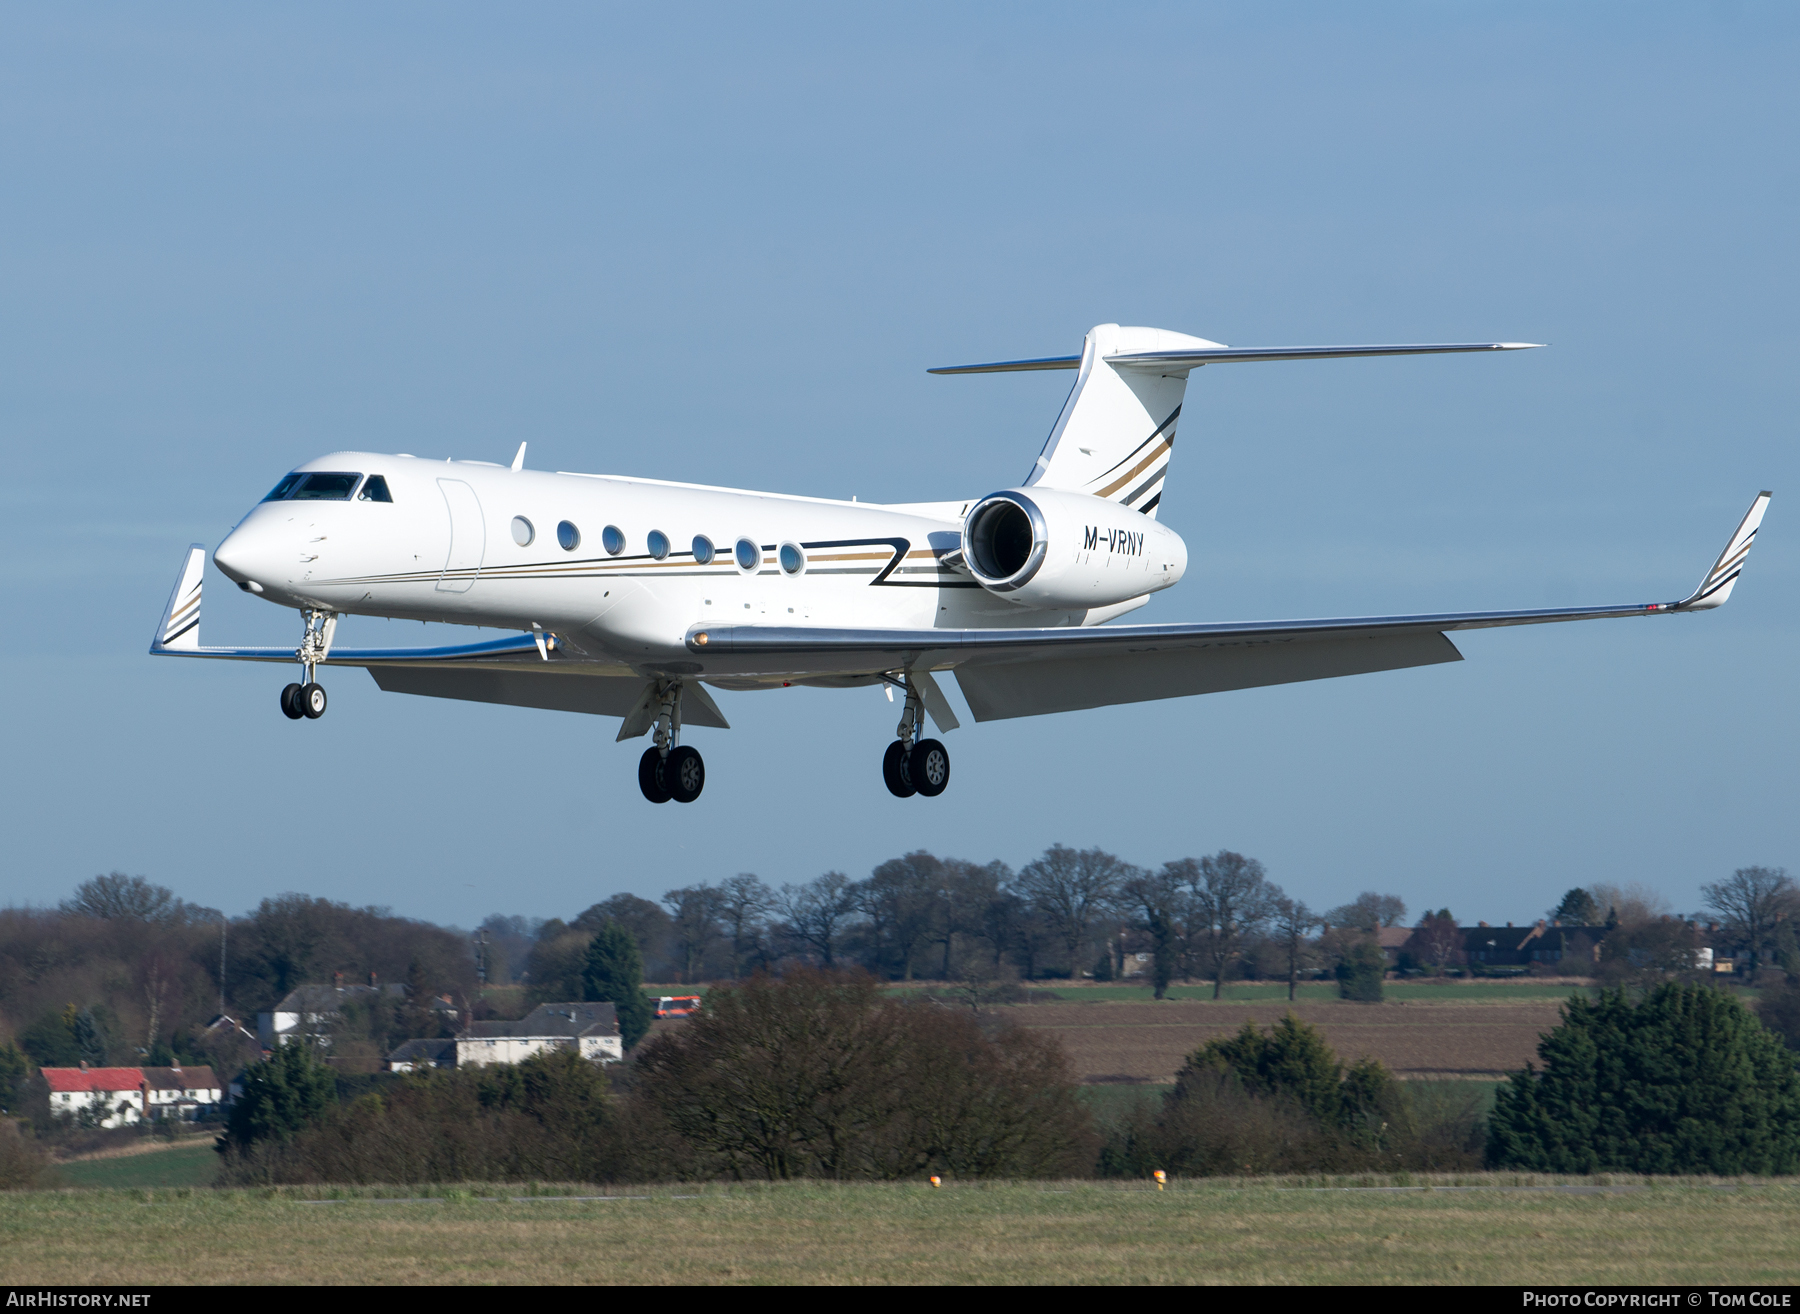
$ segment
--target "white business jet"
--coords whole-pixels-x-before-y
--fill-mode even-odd
[[[651,802],[696,800],[706,781],[701,754],[681,741],[683,726],[729,727],[710,691],[884,685],[904,696],[896,740],[885,748],[883,777],[895,796],[942,794],[950,758],[923,718],[945,733],[959,724],[935,677],[951,670],[978,722],[1457,661],[1450,630],[1697,611],[1726,602],[1771,496],[1761,492],[1698,589],[1680,601],[1600,607],[1265,622],[1104,626],[1181,580],[1188,560],[1184,540],[1157,520],[1189,372],[1226,363],[1522,349],[1537,344],[1501,343],[1238,349],[1169,331],[1104,324],[1089,331],[1080,355],[944,368],[939,374],[1076,370],[1075,384],[1030,475],[1019,487],[948,502],[877,505],[622,477],[525,470],[523,443],[511,465],[359,452],[332,452],[287,473],[214,551],[214,564],[243,590],[302,614],[299,647],[201,647],[198,627],[206,548],[190,547],[150,651],[154,654],[300,664],[304,676],[280,692],[288,718],[317,718],[327,709],[321,667],[363,666],[386,691],[623,717],[619,741],[654,733],[639,765],[639,786]],[[490,642],[407,649],[334,649],[334,626],[344,613],[519,630]]]

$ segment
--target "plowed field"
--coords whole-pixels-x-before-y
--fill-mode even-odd
[[[1364,1004],[1333,1000],[1244,1004],[1189,1001],[1032,1004],[1014,1011],[1019,1023],[1055,1034],[1064,1044],[1082,1080],[1128,1079],[1156,1082],[1171,1081],[1186,1056],[1212,1039],[1227,1036],[1249,1021],[1267,1028],[1291,1008],[1300,1018],[1319,1027],[1339,1058],[1347,1062],[1366,1056],[1379,1060],[1399,1077],[1496,1079],[1535,1058],[1538,1037],[1559,1023],[1558,1000],[1506,1002],[1391,1002]]]

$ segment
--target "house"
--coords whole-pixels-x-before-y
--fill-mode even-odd
[[[457,1034],[455,1060],[457,1067],[519,1063],[537,1053],[570,1048],[591,1061],[606,1062],[622,1060],[623,1044],[613,1003],[544,1003],[519,1021],[476,1021]]]
[[[1483,922],[1474,927],[1460,927],[1468,963],[1475,968],[1502,965],[1518,966],[1539,963],[1567,963],[1570,973],[1581,975],[1591,971],[1596,958],[1596,944],[1606,933],[1602,927],[1568,926],[1540,919],[1530,927],[1493,927]]]
[[[146,1104],[145,1116],[154,1119],[194,1120],[215,1111],[222,1101],[223,1091],[210,1066],[182,1067],[176,1064],[169,1067],[146,1067],[139,1070],[143,1075]]]
[[[345,1003],[369,1002],[381,996],[397,1002],[406,998],[408,989],[401,984],[377,985],[371,972],[371,985],[303,985],[290,992],[272,1010],[258,1013],[258,1039],[266,1051],[301,1037],[322,1043],[328,1040],[332,1026],[338,1019]]]
[[[50,1109],[53,1116],[71,1118],[87,1115],[100,1127],[111,1128],[138,1123],[145,1117],[145,1081],[141,1068],[90,1068],[84,1061],[78,1068],[41,1068],[41,1073],[49,1088]]]
[[[429,1068],[447,1068],[456,1066],[457,1041],[453,1039],[413,1039],[405,1042],[387,1056],[387,1066],[390,1072],[402,1073]]]

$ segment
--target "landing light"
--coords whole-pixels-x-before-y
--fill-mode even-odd
[[[705,646],[709,641],[709,635],[705,632],[700,632],[694,636],[693,642],[697,646]]]

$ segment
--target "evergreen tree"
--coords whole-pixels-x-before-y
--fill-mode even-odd
[[[1317,1028],[1289,1013],[1265,1034],[1248,1021],[1234,1037],[1210,1042],[1190,1057],[1179,1074],[1170,1101],[1177,1104],[1189,1094],[1187,1088],[1199,1075],[1224,1068],[1232,1072],[1248,1093],[1262,1097],[1281,1096],[1296,1102],[1322,1126],[1351,1133],[1359,1138],[1393,1096],[1393,1079],[1383,1065],[1372,1059],[1360,1059],[1345,1071]]]
[[[1567,926],[1571,925],[1582,926],[1599,924],[1601,920],[1600,911],[1591,893],[1586,888],[1576,887],[1566,892],[1558,906],[1551,912],[1551,917]]]
[[[1574,997],[1565,1005],[1563,1022],[1538,1045],[1543,1071],[1530,1065],[1501,1086],[1490,1122],[1488,1153],[1490,1165],[1550,1172],[1626,1171],[1639,1173],[1784,1174],[1800,1170],[1800,1080],[1792,1054],[1733,997],[1703,985],[1669,982],[1633,1005],[1622,990],[1605,992],[1593,1002]]]
[[[68,1024],[81,1060],[92,1066],[101,1066],[105,1063],[107,1044],[106,1030],[91,1007],[85,1007],[73,1014]]]
[[[69,1024],[72,1012],[66,1013],[48,1012],[18,1036],[19,1047],[40,1067],[73,1067],[82,1059],[82,1053]]]
[[[31,1065],[25,1054],[12,1043],[0,1044],[0,1113],[17,1113],[25,1094],[27,1079],[30,1075]]]
[[[653,1014],[649,1001],[640,988],[643,971],[641,954],[635,937],[618,920],[609,918],[600,925],[589,945],[583,975],[586,1000],[612,1002],[615,1006],[625,1049],[631,1049],[648,1031]]]
[[[1344,955],[1336,968],[1341,998],[1365,1002],[1380,1002],[1383,997],[1383,985],[1387,964],[1379,945],[1374,940],[1358,940]]]
[[[336,1102],[336,1076],[313,1052],[312,1045],[299,1040],[277,1046],[270,1058],[249,1067],[242,1074],[243,1094],[232,1104],[220,1150],[231,1148],[245,1150],[261,1140],[288,1138],[327,1112]]]

